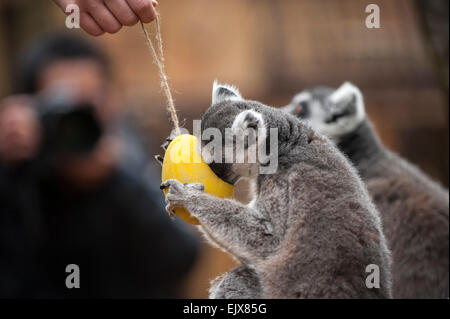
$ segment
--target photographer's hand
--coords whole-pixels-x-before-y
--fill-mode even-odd
[[[26,96],[13,96],[0,101],[0,160],[7,165],[14,165],[17,163],[31,159],[35,156],[39,148],[41,131],[40,124],[36,114],[32,108],[31,99]]]
[[[154,0],[52,0],[66,13],[67,5],[74,4],[80,8],[80,25],[89,35],[98,36],[106,33],[116,33],[124,26],[130,26],[134,25],[140,21],[144,23],[152,22],[156,17],[156,12],[154,8],[158,2]]]

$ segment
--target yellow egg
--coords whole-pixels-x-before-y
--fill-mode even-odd
[[[207,193],[222,198],[233,198],[234,194],[232,185],[225,182],[215,175],[211,169],[201,157],[197,150],[197,140],[195,136],[187,134],[183,134],[175,138],[169,145],[165,153],[162,169],[162,182],[171,179],[175,179],[183,183],[199,183],[203,184]],[[198,225],[200,224],[197,218],[193,217],[184,207],[176,207],[174,210],[176,215],[181,219],[191,224]],[[165,195],[168,190],[164,190]]]

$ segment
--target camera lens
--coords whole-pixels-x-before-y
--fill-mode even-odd
[[[61,115],[55,126],[53,139],[54,149],[61,153],[81,154],[90,152],[95,146],[101,135],[101,130],[93,112],[93,109],[89,107],[78,106],[78,107],[67,113]]]

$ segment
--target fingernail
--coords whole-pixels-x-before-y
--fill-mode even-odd
[[[159,3],[155,0],[152,0],[152,3],[155,8],[158,4]]]

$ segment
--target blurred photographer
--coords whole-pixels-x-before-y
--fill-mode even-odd
[[[165,213],[157,175],[150,170],[144,148],[136,133],[119,111],[117,96],[112,88],[110,64],[102,52],[80,38],[64,35],[49,35],[34,42],[21,60],[16,92],[20,94],[1,101],[0,111],[0,218],[6,222],[1,225],[4,238],[0,237],[0,280],[9,280],[9,285],[0,285],[0,297],[119,297],[123,298],[180,297],[179,285],[195,260],[198,245],[194,236],[180,225],[171,221]],[[80,267],[81,284],[79,289],[68,289],[65,284],[66,268],[71,263]]]

